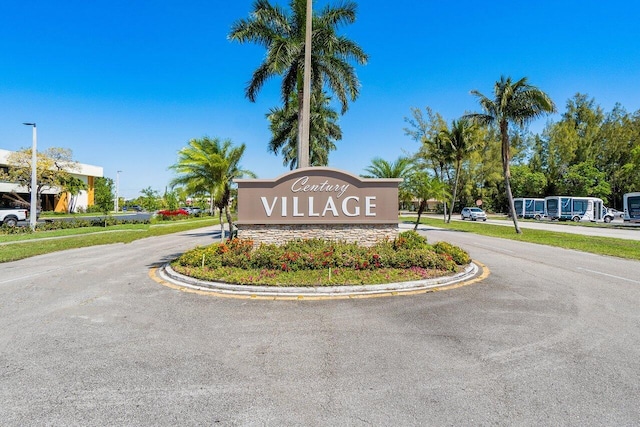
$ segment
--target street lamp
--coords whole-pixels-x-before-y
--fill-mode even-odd
[[[32,132],[33,141],[32,142],[32,161],[31,168],[32,166],[31,177],[31,186],[30,209],[30,226],[32,230],[35,230],[37,218],[37,137],[36,122],[32,123],[23,123],[23,125],[32,126],[33,131]]]
[[[114,202],[115,212],[118,213],[119,211],[119,174],[123,171],[119,170],[118,169],[116,176],[115,198],[115,204]]]

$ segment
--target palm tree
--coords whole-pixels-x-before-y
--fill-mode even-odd
[[[365,175],[361,175],[365,178],[401,178],[406,179],[413,170],[414,166],[411,159],[406,157],[400,156],[395,162],[389,162],[379,157],[376,157],[371,160],[371,164],[364,169],[369,174]]]
[[[229,208],[232,180],[243,176],[256,177],[252,172],[240,168],[239,163],[245,150],[245,143],[238,146],[233,146],[230,140],[221,141],[217,138],[202,137],[204,138],[190,140],[188,146],[179,150],[177,163],[171,166],[179,175],[171,181],[171,186],[183,185],[192,193],[201,193],[208,194],[210,201],[210,210],[212,214],[214,206],[220,208],[221,228],[222,236],[224,236],[222,220],[222,210],[225,212],[230,233],[233,229],[233,224]]]
[[[475,141],[473,137],[474,125],[467,119],[463,118],[452,121],[451,129],[444,129],[441,133],[442,139],[448,143],[450,147],[447,151],[454,158],[455,166],[455,175],[451,208],[446,222],[450,222],[452,212],[454,208],[456,200],[462,163],[471,153],[475,148]]]
[[[303,79],[306,21],[306,0],[289,0],[290,15],[282,8],[273,5],[267,0],[256,0],[250,18],[239,20],[233,24],[229,38],[240,43],[253,42],[265,47],[267,51],[263,62],[254,72],[246,90],[246,97],[254,103],[259,91],[267,80],[275,76],[282,76],[281,97],[286,111],[293,96],[297,97],[298,117],[302,117],[303,99]],[[348,0],[335,7],[327,5],[319,15],[313,16],[312,53],[311,63],[312,93],[321,92],[325,86],[336,96],[341,105],[341,114],[346,112],[349,100],[354,101],[359,94],[359,82],[350,61],[363,65],[367,63],[367,56],[357,44],[343,36],[339,36],[336,32],[338,26],[355,22],[357,5]],[[302,121],[297,120],[298,127],[302,126]],[[299,129],[297,138],[303,133]]]
[[[400,156],[396,161],[390,162],[378,157],[373,158],[370,165],[365,168],[366,174],[360,175],[365,178],[402,178],[403,180],[399,186],[399,202],[411,202],[413,196],[407,187],[408,179],[415,170],[415,166],[411,158]]]
[[[330,98],[324,93],[314,93],[311,99],[310,138],[310,166],[327,166],[329,159],[329,152],[336,149],[335,141],[342,139],[342,132],[337,123],[338,115],[335,111],[329,107]],[[298,135],[298,119],[297,96],[293,98],[287,107],[273,108],[267,116],[272,134],[272,138],[269,144],[269,150],[276,154],[281,153],[283,157],[283,165],[288,166],[292,170],[298,167],[297,145]]]
[[[442,196],[445,201],[449,195],[447,192],[447,184],[436,177],[434,177],[423,171],[419,171],[409,176],[407,183],[407,191],[415,198],[419,200],[418,214],[414,229],[416,231],[422,214],[426,210],[428,200],[434,198],[437,200]]]
[[[510,184],[510,151],[509,126],[510,122],[518,126],[523,127],[532,120],[545,114],[555,112],[555,105],[548,95],[536,87],[528,84],[526,76],[513,83],[510,77],[502,77],[494,86],[494,98],[491,99],[472,89],[471,94],[477,97],[481,106],[485,113],[476,113],[464,116],[478,123],[486,125],[491,124],[497,124],[501,135],[502,155],[502,161],[506,195],[509,203],[510,212],[515,212],[513,197]],[[516,233],[521,234],[516,215],[512,215]]]

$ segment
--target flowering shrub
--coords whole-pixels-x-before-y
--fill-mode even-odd
[[[427,243],[426,239],[414,232],[403,233],[392,241],[384,240],[371,247],[364,247],[354,243],[325,241],[320,239],[299,240],[289,241],[282,245],[262,244],[254,248],[253,241],[249,240],[237,239],[203,248],[199,247],[187,252],[176,260],[175,264],[186,267],[199,267],[203,265],[213,268],[224,267],[261,270],[278,270],[286,272],[332,269],[365,270],[372,270],[388,268],[403,269],[413,268],[446,271],[455,271],[458,265],[467,264],[470,260],[465,251],[451,244],[437,244],[433,247]]]
[[[450,256],[455,263],[459,265],[465,265],[469,263],[471,259],[467,252],[458,247],[446,242],[441,241],[436,243],[433,247],[434,251],[439,254],[444,254]]]
[[[179,209],[175,210],[161,210],[157,212],[157,216],[162,220],[174,220],[188,218],[189,214],[186,210],[182,209]]]

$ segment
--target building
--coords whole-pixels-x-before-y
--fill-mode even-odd
[[[72,172],[71,175],[83,181],[87,185],[87,190],[82,191],[76,196],[74,210],[85,210],[90,206],[94,205],[95,178],[99,177],[103,177],[103,167],[79,163],[78,169]],[[40,206],[43,211],[68,212],[70,198],[68,193],[62,192],[60,188],[53,188],[42,191],[40,198]],[[28,189],[17,184],[4,181],[0,181],[0,206],[15,204],[10,197],[5,197],[12,193],[15,193],[24,200],[29,201],[30,197]],[[6,150],[0,149],[0,170],[8,171],[8,157],[13,152]]]

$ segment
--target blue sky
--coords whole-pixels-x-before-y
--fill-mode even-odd
[[[7,0],[0,2],[0,149],[17,150],[31,145],[31,130],[20,123],[37,121],[39,148],[69,147],[78,161],[103,167],[105,176],[114,179],[120,169],[120,194],[131,199],[150,186],[162,193],[174,174],[167,168],[176,161],[177,151],[191,139],[206,135],[248,145],[242,165],[262,178],[273,178],[287,171],[280,158],[266,151],[270,136],[265,114],[279,103],[279,79],[269,81],[253,104],[244,97],[245,85],[263,57],[263,48],[229,42],[226,37],[234,20],[248,17],[253,0],[170,0],[142,1],[119,0]],[[474,88],[488,95],[499,76],[524,77],[550,95],[562,113],[566,101],[577,92],[589,94],[607,112],[619,101],[628,111],[640,110],[640,4],[634,1],[511,1],[359,0],[357,23],[343,28],[340,32],[357,42],[371,57],[367,65],[356,69],[362,85],[360,97],[340,119],[344,137],[330,157],[330,165],[359,175],[375,156],[392,160],[419,147],[403,131],[412,107],[431,107],[450,121],[469,111],[478,111],[477,102],[468,92]],[[532,124],[531,129],[539,132],[545,125],[545,118]],[[315,0],[314,10],[330,2]],[[285,6],[289,1],[271,0]]]

